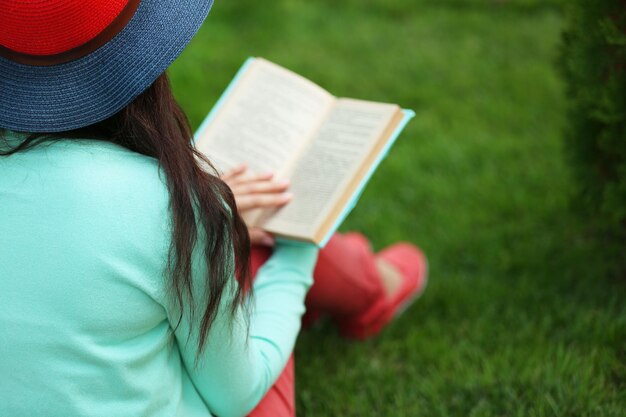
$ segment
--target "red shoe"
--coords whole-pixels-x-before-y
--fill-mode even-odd
[[[427,260],[423,253],[414,245],[407,243],[397,243],[379,252],[376,256],[381,258],[396,268],[404,278],[396,292],[389,298],[383,297],[378,302],[374,303],[366,313],[356,319],[351,319],[338,323],[342,336],[354,339],[365,339],[376,335],[390,322],[408,308],[423,292],[427,283]]]

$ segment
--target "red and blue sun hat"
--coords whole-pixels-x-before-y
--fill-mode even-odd
[[[58,132],[84,127],[103,120],[117,113],[151,85],[183,50],[201,26],[212,5],[212,0],[0,0],[0,128],[26,132]]]

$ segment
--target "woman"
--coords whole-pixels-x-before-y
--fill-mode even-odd
[[[234,192],[208,168],[211,164],[193,149],[189,125],[172,96],[164,71],[197,32],[212,4],[199,0],[61,0],[53,2],[6,0],[0,2],[0,340],[0,416],[194,416],[293,415],[293,349],[314,267],[318,280],[308,296],[316,314],[328,313],[338,320],[345,336],[364,337],[375,334],[424,285],[424,262],[413,248],[398,245],[376,258],[359,235],[336,236],[319,255],[314,247],[285,242],[251,252],[248,231],[238,212],[264,204],[282,204],[275,194],[283,189],[266,177],[251,176],[240,170],[224,176]],[[347,288],[360,300],[349,307],[339,297]],[[253,230],[256,243],[269,238]],[[342,270],[358,261],[360,269]]]

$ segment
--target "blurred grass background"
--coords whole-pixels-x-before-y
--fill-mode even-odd
[[[271,0],[217,1],[203,29],[169,72],[178,98],[196,128],[247,56],[263,56],[313,80],[336,95],[398,103],[418,113],[374,177],[342,230],[363,230],[378,249],[398,240],[409,240],[420,245],[430,258],[430,285],[422,298],[377,339],[361,343],[343,341],[329,323],[304,332],[297,345],[297,400],[298,416],[626,416],[626,287],[623,279],[611,278],[599,255],[604,249],[587,237],[585,223],[572,214],[569,199],[572,184],[563,158],[564,90],[556,65],[563,21],[562,1],[516,0]]]

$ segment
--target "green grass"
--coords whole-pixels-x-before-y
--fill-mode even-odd
[[[343,341],[329,323],[303,333],[297,347],[297,394],[299,416],[626,416],[626,282],[611,275],[602,260],[603,247],[587,236],[585,222],[573,216],[569,201],[571,182],[562,154],[565,100],[562,83],[555,69],[563,20],[557,1],[509,0],[363,0],[271,1],[242,0],[235,2],[218,1],[202,31],[171,70],[174,88],[195,127],[199,124],[247,55],[263,56],[305,75],[337,95],[395,102],[416,110],[417,115],[374,177],[343,228],[365,231],[378,249],[399,239],[418,243],[430,257],[430,285],[423,297],[377,339],[359,343]]]

